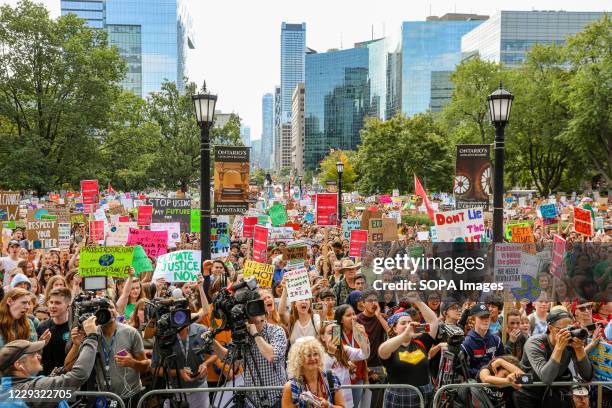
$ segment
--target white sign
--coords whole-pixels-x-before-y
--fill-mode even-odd
[[[522,244],[496,244],[494,249],[495,253],[494,260],[494,282],[503,284],[504,289],[511,288],[521,288],[521,268],[522,248]]]
[[[487,239],[484,225],[484,212],[482,208],[472,208],[459,210],[435,213],[434,219],[436,228],[437,242],[483,242]]]
[[[534,278],[538,278],[537,277],[540,267],[542,261],[540,257],[526,252],[521,252],[521,264],[520,271],[521,275],[528,275]]]
[[[163,277],[168,282],[196,282],[198,277],[201,273],[201,251],[181,250],[162,255],[157,258],[156,268],[153,275],[153,281]]]
[[[417,240],[420,241],[428,241],[429,237],[429,231],[418,231],[417,234]]]
[[[137,228],[137,222],[121,222],[123,223],[111,224],[109,227],[106,234],[106,246],[125,246],[127,242],[130,228]]]
[[[178,245],[176,244],[181,242],[181,237],[180,222],[173,222],[169,223],[151,223],[150,228],[151,231],[168,231],[168,239],[167,243],[169,248],[174,248]]]
[[[69,249],[70,247],[70,242],[71,224],[69,223],[58,223],[58,245],[60,249]]]
[[[286,271],[284,275],[287,279],[286,284],[288,299],[289,302],[312,298],[312,295],[308,272],[305,268],[301,268],[294,270]]]

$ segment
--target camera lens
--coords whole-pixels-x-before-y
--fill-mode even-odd
[[[188,316],[187,312],[183,310],[178,310],[174,312],[173,312],[171,316],[171,319],[174,326],[181,326],[186,324],[189,320],[190,316]]]
[[[95,312],[96,320],[96,324],[99,325],[105,325],[111,321],[111,312],[107,309],[99,309]]]

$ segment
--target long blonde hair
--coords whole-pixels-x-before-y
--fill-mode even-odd
[[[289,333],[291,333],[295,324],[299,319],[299,315],[296,304],[297,302],[298,301],[294,301],[291,306],[289,326]],[[311,299],[308,299],[310,303],[308,311],[308,313],[310,316],[313,323],[313,327],[318,334],[318,327],[315,327],[314,320],[314,312],[312,308],[312,303]]]
[[[22,297],[29,297],[33,294],[27,290],[22,288],[15,288],[7,292],[0,303],[0,334],[3,337],[5,344],[15,340],[29,340],[32,327],[27,314],[18,320],[15,320],[11,314],[8,302],[9,299],[14,301]]]

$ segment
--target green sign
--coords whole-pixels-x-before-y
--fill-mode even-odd
[[[154,270],[151,261],[146,254],[146,253],[141,245],[135,245],[134,248],[134,252],[132,262],[132,266],[135,271],[135,276],[139,276],[142,272],[149,272]]]
[[[80,224],[78,223],[84,224],[86,223],[86,219],[84,214],[82,213],[77,213],[73,214],[70,214],[70,223],[74,225],[75,224]]]
[[[269,214],[271,219],[272,226],[278,226],[283,225],[287,223],[287,216],[285,208],[283,205],[277,203],[272,206],[269,210]]]
[[[129,269],[132,265],[132,261],[134,252],[134,247],[113,246],[109,247],[100,246],[98,247],[83,247],[80,251],[79,266],[78,271],[80,275],[84,277],[91,276],[107,276],[124,278],[128,276]]]
[[[42,220],[57,220],[57,216],[56,215],[46,214],[42,214],[40,218]]]
[[[509,241],[511,241],[512,237],[512,227],[529,227],[532,225],[528,222],[518,222],[520,223],[506,224],[505,227],[505,238]]]
[[[200,221],[201,223],[200,210],[198,209],[191,209],[190,218],[190,229],[192,233],[199,233],[200,231]]]
[[[257,225],[267,226],[265,225],[267,224],[269,219],[268,215],[258,215],[257,220]]]

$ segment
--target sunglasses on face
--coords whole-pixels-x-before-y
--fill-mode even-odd
[[[587,305],[583,306],[577,307],[577,311],[578,310],[582,312],[591,311],[592,309],[592,305]]]

